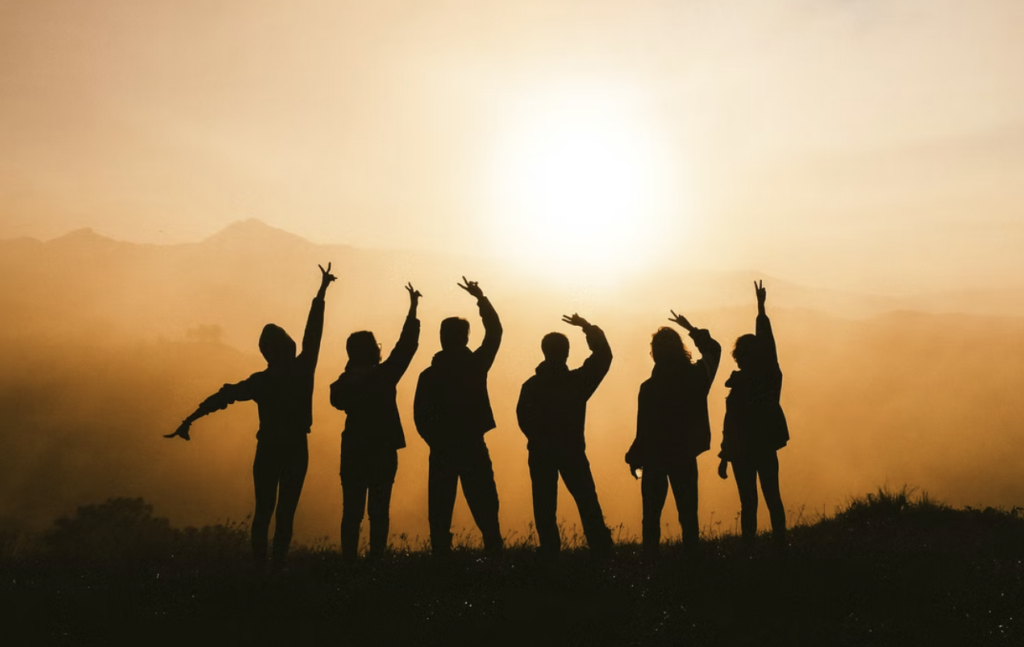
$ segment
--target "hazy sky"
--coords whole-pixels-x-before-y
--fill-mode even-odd
[[[923,290],[935,285],[1024,284],[1018,256],[1024,245],[1024,6],[1020,0],[837,0],[507,1],[452,0],[393,2],[206,0],[100,1],[0,0],[0,236],[50,238],[86,225],[115,238],[155,242],[198,241],[236,220],[252,216],[314,240],[368,246],[505,253],[524,261],[563,258],[566,264],[620,266],[672,256],[681,262],[758,268],[806,280],[874,290]]]

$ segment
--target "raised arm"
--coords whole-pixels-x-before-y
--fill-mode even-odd
[[[422,295],[410,283],[404,288],[409,292],[410,302],[409,309],[399,340],[387,359],[380,365],[396,383],[402,378],[418,348],[418,341],[420,329],[420,323],[417,317],[418,302]]]
[[[213,412],[224,409],[231,404],[238,401],[253,400],[252,385],[252,377],[242,382],[234,384],[226,384],[216,393],[205,399],[194,412],[184,419],[175,432],[164,436],[166,438],[181,437],[186,441],[190,440],[189,430],[192,423],[196,420]]]
[[[584,331],[591,354],[577,372],[582,376],[586,397],[588,398],[594,393],[608,372],[612,359],[612,352],[605,335],[601,329],[577,314],[570,316],[566,315],[562,317],[563,322],[579,327]]]
[[[331,262],[326,269],[318,265],[322,275],[321,285],[312,302],[303,336],[301,356],[310,360],[315,364],[320,350],[324,321],[325,297],[327,288],[336,278],[331,272]]]
[[[770,321],[765,311],[766,290],[763,286],[763,281],[754,283],[758,308],[758,312],[755,330],[756,336],[765,355],[765,359],[768,364],[774,366],[778,366],[778,360],[777,349]]]
[[[485,332],[484,340],[474,354],[482,362],[484,370],[489,370],[500,346],[503,330],[498,316],[490,302],[484,295],[477,282],[468,280],[463,276],[463,284],[457,284],[463,289],[476,298]]]
[[[703,363],[707,373],[709,386],[714,380],[720,363],[722,351],[720,344],[712,338],[709,331],[705,329],[700,329],[692,325],[683,315],[675,313],[673,309],[669,319],[686,329],[702,357],[699,363]]]

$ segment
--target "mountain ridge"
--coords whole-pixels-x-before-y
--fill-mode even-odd
[[[221,265],[240,262],[249,263],[263,257],[276,266],[287,259],[309,258],[318,262],[332,261],[339,270],[358,274],[363,266],[379,271],[400,269],[427,277],[435,274],[438,267],[474,267],[473,272],[487,276],[506,275],[505,287],[519,283],[518,273],[503,267],[499,259],[416,250],[362,248],[340,243],[318,243],[255,218],[246,218],[231,223],[217,232],[198,241],[166,244],[123,241],[102,234],[90,227],[80,228],[46,241],[25,237],[0,240],[0,264],[20,273],[34,274],[35,261],[53,263],[55,254],[71,253],[76,262],[101,261],[100,265],[112,263],[111,253],[131,257],[143,254],[167,258],[172,267],[196,261],[195,253],[219,259]],[[749,279],[764,277],[776,288],[774,294],[789,298],[795,307],[804,307],[846,317],[863,318],[887,312],[916,311],[931,313],[958,313],[983,316],[1024,317],[1024,286],[999,288],[981,286],[973,290],[956,290],[893,296],[857,290],[821,288],[786,277],[772,276],[747,268],[725,269],[678,268],[671,275],[659,274],[657,280],[635,281],[619,291],[637,296],[645,293],[662,294],[666,284],[678,285],[674,292],[699,307],[723,307],[744,302]],[[540,289],[558,292],[557,283],[523,279],[528,290]],[[185,260],[172,261],[184,250],[189,250]],[[330,258],[313,259],[324,254]]]

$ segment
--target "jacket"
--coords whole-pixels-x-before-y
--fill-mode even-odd
[[[404,433],[396,401],[396,386],[406,371],[418,347],[420,324],[418,319],[409,316],[405,322],[398,342],[386,360],[372,366],[347,368],[330,387],[330,402],[335,408],[347,412],[346,422],[342,437],[346,446],[397,450],[406,446]]]
[[[758,315],[756,322],[756,336],[763,353],[762,365],[733,372],[725,385],[731,389],[726,399],[726,411],[723,429],[723,438],[719,458],[731,460],[769,451],[775,451],[785,446],[789,439],[788,425],[780,403],[782,384],[782,373],[779,365],[776,346],[770,322],[766,315]]]
[[[302,341],[302,350],[295,358],[253,374],[244,381],[234,384],[226,384],[215,394],[206,399],[197,410],[203,415],[222,409],[235,402],[242,401],[254,401],[258,404],[259,426],[257,437],[260,441],[277,442],[302,437],[310,432],[312,421],[312,398],[315,372],[323,331],[325,302],[321,297],[313,298]]]
[[[523,384],[517,407],[517,416],[520,428],[527,437],[529,450],[554,450],[585,451],[584,433],[587,402],[596,390],[609,370],[612,359],[612,352],[603,331],[596,326],[589,326],[585,331],[587,342],[592,352],[580,368],[569,370],[565,364],[553,365],[546,361],[538,366],[535,374]]]
[[[682,362],[672,365],[655,365],[650,378],[641,385],[638,401],[637,436],[625,458],[632,467],[663,467],[680,460],[694,457],[710,449],[710,425],[707,402],[707,396],[721,360],[721,345],[712,338],[707,330],[697,329],[689,333],[702,357],[695,363]]]
[[[496,427],[487,389],[487,377],[501,342],[502,328],[497,314],[487,298],[481,298],[478,305],[485,331],[484,341],[475,352],[466,347],[439,351],[433,358],[431,365],[420,374],[414,401],[414,419],[418,432],[431,447],[446,445],[477,438]]]

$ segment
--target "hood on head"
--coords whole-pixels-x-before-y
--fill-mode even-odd
[[[297,348],[295,343],[284,329],[274,324],[267,324],[262,331],[259,341],[259,347],[262,354],[270,366],[278,364],[295,358]]]

